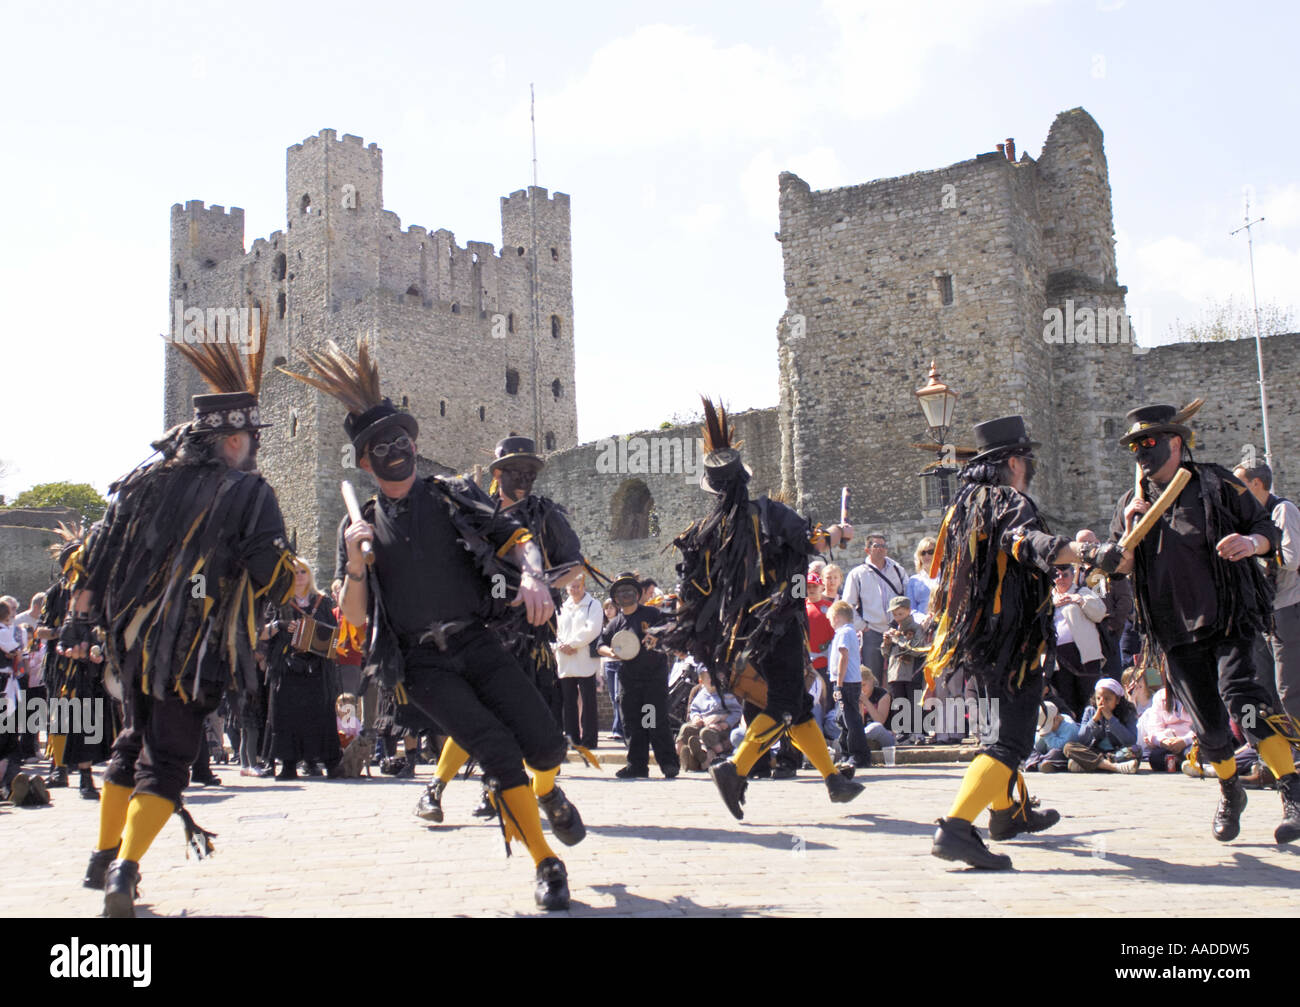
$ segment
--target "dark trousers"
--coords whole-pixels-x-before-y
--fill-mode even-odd
[[[870,760],[870,749],[866,741],[865,730],[861,714],[861,703],[862,683],[845,683],[841,688],[842,699],[838,705],[838,717],[843,730],[841,746],[848,754],[855,764],[866,766]]]
[[[863,667],[869,669],[879,685],[885,678],[885,665],[884,656],[881,648],[884,638],[882,633],[864,627],[861,634],[861,660]]]
[[[1232,757],[1236,748],[1228,715],[1238,721],[1246,738],[1254,744],[1276,733],[1264,720],[1272,711],[1267,692],[1258,684],[1251,654],[1253,640],[1246,636],[1228,637],[1219,636],[1206,641],[1166,649],[1169,684],[1192,720],[1203,758],[1215,763]]]
[[[813,718],[812,700],[804,683],[804,669],[806,654],[803,637],[793,622],[783,635],[776,640],[769,654],[757,659],[756,667],[766,681],[768,688],[767,704],[763,712],[779,724],[789,715],[791,725],[797,725]]]
[[[558,679],[563,702],[563,720],[566,734],[573,743],[589,749],[595,748],[598,742],[598,732],[596,690],[596,679],[594,675],[586,677]]]
[[[1068,710],[1077,721],[1091,701],[1102,670],[1102,660],[1083,663],[1076,645],[1072,642],[1059,645],[1056,650],[1056,669],[1052,681],[1057,692],[1068,706]]]
[[[151,794],[178,804],[189,779],[190,767],[198,754],[206,717],[218,703],[187,703],[169,692],[161,700],[145,695],[136,687],[125,705],[125,727],[115,740],[105,777],[107,782],[143,793]]]
[[[1300,603],[1296,603],[1274,611],[1275,633],[1267,637],[1274,659],[1276,691],[1285,710],[1300,723]]]
[[[515,660],[492,634],[480,627],[470,627],[450,639],[445,653],[430,645],[405,649],[406,672],[405,691],[411,704],[453,738],[479,762],[484,776],[496,779],[503,791],[528,784],[524,761],[537,770],[552,770],[561,763],[569,747],[541,696]]]
[[[605,662],[603,669],[607,694],[610,698],[613,710],[611,733],[625,738],[625,732],[621,714],[621,701],[619,687],[619,670],[622,663]]]
[[[628,744],[627,764],[630,770],[640,773],[648,772],[648,749],[653,746],[656,761],[661,771],[680,767],[669,725],[667,670],[646,675],[629,674],[625,667],[620,675],[622,718]]]
[[[986,723],[981,713],[980,722],[981,754],[985,754],[1009,767],[1014,774],[1033,749],[1043,688],[1041,668],[1026,671],[1023,685],[1011,694],[993,695],[987,699],[989,715]]]

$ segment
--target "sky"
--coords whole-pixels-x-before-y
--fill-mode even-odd
[[[106,485],[141,460],[162,428],[162,339],[168,328],[169,207],[190,198],[246,210],[245,246],[285,226],[285,148],[325,128],[360,135],[384,149],[384,205],[410,223],[500,245],[499,197],[530,184],[529,84],[535,84],[539,184],[572,195],[578,433],[583,442],[696,414],[699,391],[721,396],[735,411],[777,403],[776,325],[785,308],[777,215],[777,173],[791,169],[818,190],[941,167],[976,156],[1008,137],[1035,158],[1057,112],[1083,106],[1103,128],[1113,196],[1119,278],[1142,343],[1162,342],[1218,300],[1250,301],[1245,235],[1232,236],[1250,193],[1260,302],[1300,308],[1300,99],[1293,71],[1300,7],[1287,2],[1140,2],[1136,0],[947,0],[617,4],[242,2],[5,3],[0,12],[9,46],[1,71],[9,140],[0,151],[5,208],[0,254],[6,418],[0,441],[0,494],[55,480]]]

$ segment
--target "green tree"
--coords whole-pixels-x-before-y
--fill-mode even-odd
[[[1177,341],[1203,342],[1210,341],[1228,341],[1246,338],[1253,339],[1255,335],[1255,319],[1252,304],[1229,297],[1222,300],[1211,300],[1197,321],[1185,324],[1178,318],[1169,328],[1170,335]],[[1260,335],[1265,336],[1296,331],[1295,308],[1271,302],[1259,305]]]
[[[90,484],[76,484],[65,482],[38,484],[21,493],[12,503],[11,507],[66,507],[74,509],[80,513],[85,521],[92,522],[99,520],[106,510],[107,502]]]

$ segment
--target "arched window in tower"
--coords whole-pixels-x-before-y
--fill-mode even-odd
[[[519,374],[517,370],[513,368],[507,368],[505,384],[506,393],[513,396],[518,394],[519,386]]]
[[[305,194],[301,197],[300,204],[300,215],[309,215],[311,212],[311,198],[309,194]]]
[[[420,291],[418,287],[414,284],[407,288],[406,294],[407,296],[420,297]]]
[[[285,280],[287,272],[287,259],[285,253],[280,253],[276,256],[272,270],[272,279],[275,281],[281,281]]]
[[[404,410],[409,409],[409,397],[404,395],[401,400],[401,406],[400,408]]]
[[[451,312],[454,314],[460,314],[460,307],[458,302],[452,302],[451,307]]]
[[[296,409],[291,408],[289,416],[289,439],[296,439],[298,427],[298,415]]]
[[[277,310],[279,319],[284,319],[286,314],[287,306],[287,301],[286,294],[281,290],[277,295]]]
[[[445,417],[447,412],[447,404],[445,400],[441,400],[439,406],[439,411],[440,417]]]
[[[550,451],[555,450],[556,441],[555,434],[550,431],[546,431],[544,438],[545,450]]]
[[[180,279],[181,277],[181,266],[178,262],[175,265],[175,278]]]
[[[650,518],[654,501],[646,484],[638,479],[628,479],[616,491],[611,502],[611,537],[616,540],[644,539],[650,537]]]
[[[551,327],[551,336],[556,339],[560,338],[561,332],[561,322],[559,316],[553,314],[550,319]]]
[[[485,415],[486,411],[484,406],[480,406],[478,411],[479,415],[480,421],[485,421],[486,416]]]
[[[515,321],[513,312],[509,312],[507,318],[507,332],[513,334],[515,331]]]
[[[521,257],[525,254],[525,246],[517,246],[517,255]]]
[[[561,382],[557,377],[551,384],[551,389],[554,399],[558,400],[562,397],[563,391],[563,387]]]
[[[552,261],[558,262],[559,257],[557,248],[553,247],[550,250]]]
[[[471,255],[471,264],[479,264],[479,256],[477,252],[473,252]]]

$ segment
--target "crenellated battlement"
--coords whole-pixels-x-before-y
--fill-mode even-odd
[[[335,129],[326,128],[321,130],[319,134],[305,138],[301,143],[291,145],[287,151],[290,156],[319,148],[324,143],[331,143],[341,146],[346,144],[351,147],[363,148],[373,156],[382,157],[382,151],[377,144],[373,142],[366,146],[363,138],[353,134],[344,134],[340,140]]]
[[[228,209],[219,203],[206,208],[203,200],[188,200],[184,204],[178,203],[172,205],[171,212],[173,218],[181,217],[187,214],[193,217],[202,217],[208,219],[228,219],[233,222],[237,220],[242,228],[244,213],[244,208],[232,206]]]

